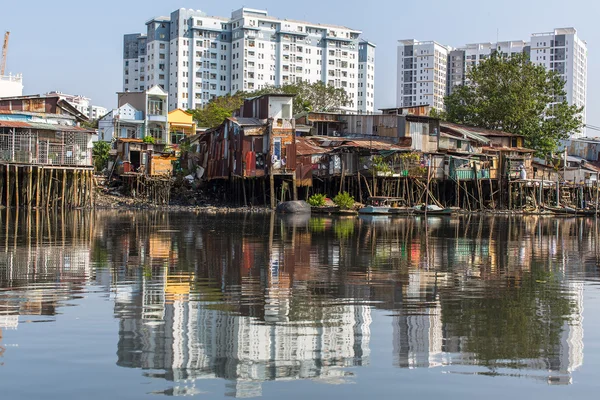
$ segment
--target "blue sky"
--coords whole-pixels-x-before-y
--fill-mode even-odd
[[[376,108],[395,106],[396,58],[396,42],[400,39],[434,40],[453,46],[476,42],[495,41],[498,33],[500,40],[527,40],[532,32],[546,32],[558,27],[576,27],[580,36],[588,42],[588,123],[600,126],[600,116],[593,112],[600,108],[600,42],[600,0],[586,0],[571,2],[564,0],[490,1],[486,0],[422,1],[324,1],[306,0],[295,2],[276,0],[225,0],[210,2],[187,0],[105,0],[101,3],[77,0],[27,1],[5,5],[0,13],[0,32],[11,30],[7,67],[8,72],[24,74],[25,94],[38,93],[55,90],[92,97],[93,103],[112,108],[116,102],[115,92],[122,89],[122,34],[144,31],[146,20],[158,15],[166,15],[178,8],[200,9],[210,15],[229,16],[232,11],[244,6],[269,10],[269,14],[277,17],[343,25],[362,31],[364,37],[376,43]]]

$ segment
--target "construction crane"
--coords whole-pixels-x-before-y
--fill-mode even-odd
[[[6,31],[4,36],[4,40],[2,50],[2,57],[0,61],[0,76],[3,76],[5,73],[7,54],[10,31]]]

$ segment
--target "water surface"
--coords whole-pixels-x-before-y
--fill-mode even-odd
[[[245,214],[222,216],[181,213],[110,211],[103,212],[33,213],[2,210],[0,217],[0,373],[3,399],[102,399],[111,398],[134,399],[162,395],[207,398],[237,397],[362,399],[367,397],[486,398],[592,398],[600,387],[596,374],[600,365],[599,221],[582,218],[516,217],[433,217],[365,218],[287,217]]]

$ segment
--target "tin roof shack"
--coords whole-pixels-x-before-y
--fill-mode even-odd
[[[296,184],[300,187],[313,187],[313,176],[320,178],[327,176],[329,172],[329,155],[330,149],[322,148],[315,139],[299,137],[296,140],[296,152],[297,156],[296,173]]]
[[[441,126],[442,132],[467,135],[472,138],[482,138],[488,141],[488,144],[481,143],[480,151],[484,154],[497,157],[497,162],[496,167],[499,171],[502,177],[509,177],[512,179],[521,179],[521,165],[525,171],[525,176],[531,178],[533,175],[533,169],[532,164],[534,150],[523,148],[524,139],[522,135],[514,134],[506,132],[450,123],[442,121]]]
[[[400,107],[379,109],[383,114],[390,115],[404,115],[425,116],[430,116],[431,111],[432,107],[428,105],[417,105],[419,106]]]
[[[76,108],[57,94],[55,95],[34,95],[0,98],[0,113],[5,114],[25,115],[23,113],[47,114],[70,117],[75,119],[75,126],[80,123],[89,121],[87,117]]]
[[[93,139],[95,131],[82,128],[76,125],[76,117],[65,114],[55,114],[28,112],[20,112],[14,111],[8,114],[4,111],[0,111],[0,163],[14,163],[30,165],[42,165],[65,166],[88,168],[93,167],[92,156]]]
[[[308,112],[306,113],[302,113],[296,117],[296,126],[297,134],[301,134],[303,136],[340,136],[345,128],[345,122],[339,119],[340,114],[320,112]]]
[[[565,147],[568,154],[579,157],[588,161],[599,163],[600,161],[600,139],[596,138],[581,138],[577,139],[573,138],[565,141]]]
[[[165,145],[159,144],[144,143],[142,139],[137,139],[121,138],[116,140],[116,165],[113,171],[119,176],[136,174],[150,176],[171,176],[173,172],[173,168],[172,161],[177,159],[169,153],[164,153]]]
[[[238,173],[242,176],[252,176],[252,170],[255,166],[257,153],[266,156],[266,163],[270,175],[293,175],[296,167],[295,121],[292,115],[294,95],[278,94],[269,94],[245,100],[238,113],[236,122],[242,124],[246,121],[249,129],[242,130],[243,136],[239,136],[239,146],[235,149],[242,152],[241,157],[236,157],[236,163],[240,168],[233,172],[241,171],[242,163],[246,162],[244,173]],[[262,136],[262,149],[260,141],[256,141],[255,136]]]
[[[499,162],[498,155],[486,153],[483,153],[483,148],[490,146],[491,140],[467,127],[443,122],[440,126],[441,132],[439,150],[447,154],[447,164],[445,168],[445,172],[452,180],[459,181],[469,181],[477,179],[497,179]]]
[[[566,182],[572,184],[582,184],[588,186],[596,183],[597,175],[600,171],[600,168],[594,165],[590,162],[580,157],[569,155],[567,157],[567,166],[562,171],[564,176],[563,177]]]
[[[31,97],[21,98],[1,99],[0,122],[0,194],[0,206],[39,207],[45,204],[46,208],[53,207],[70,207],[91,206],[93,202],[92,176],[93,170],[92,147],[96,132],[79,127],[78,122],[86,119],[73,106],[63,104],[55,98]]]
[[[552,165],[547,165],[546,163],[540,162],[534,160],[532,163],[533,169],[533,178],[537,180],[542,180],[550,183],[555,182],[561,178],[557,168]]]
[[[190,144],[198,150],[197,162],[204,170],[203,179],[209,180],[220,179],[233,181],[237,178],[255,178],[280,176],[280,180],[288,177],[295,181],[296,159],[295,122],[292,117],[293,95],[269,94],[246,100],[234,117],[226,119],[219,127],[208,130],[194,138]],[[274,183],[271,178],[272,207],[274,207]],[[242,181],[242,190],[244,194],[246,184]],[[296,195],[296,184],[293,188]],[[252,191],[255,183],[251,183]]]

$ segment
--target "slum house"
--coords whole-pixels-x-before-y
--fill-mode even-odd
[[[392,196],[399,196],[401,178],[407,177],[409,168],[405,161],[409,159],[404,156],[413,154],[410,147],[410,138],[405,138],[395,143],[382,137],[358,138],[321,138],[312,139],[320,147],[329,150],[320,160],[320,168],[312,171],[318,171],[323,184],[322,192],[333,196],[340,192],[347,191],[356,199],[362,202],[369,196],[385,195]]]
[[[579,157],[600,166],[600,138],[572,138],[563,142],[564,147],[568,154],[574,156]]]
[[[79,127],[79,123],[88,119],[74,107],[57,96],[42,96],[36,95],[5,98],[0,99],[0,204],[9,207],[15,206],[40,207],[74,207],[91,205],[93,201],[92,191],[93,179],[92,144],[96,132]]]
[[[297,120],[297,124],[303,127],[303,135],[309,135],[319,133],[325,133],[334,145],[344,139],[358,139],[374,141],[379,141],[384,148],[389,149],[380,154],[375,150],[369,157],[369,164],[376,161],[378,171],[374,172],[370,167],[365,172],[365,176],[373,176],[375,180],[380,179],[384,182],[391,180],[399,181],[405,178],[404,186],[410,186],[416,181],[438,181],[444,179],[444,156],[438,152],[439,132],[439,119],[427,117],[425,109],[416,109],[420,115],[410,115],[405,112],[400,113],[395,109],[386,114],[380,115],[363,115],[319,113],[309,113],[301,114]],[[398,145],[404,154],[399,155],[394,151],[388,150],[394,145]],[[398,177],[390,172],[393,167],[403,171]],[[386,182],[383,186],[399,184],[398,182]],[[417,182],[418,187],[425,184],[421,182]],[[351,157],[346,153],[342,157]],[[353,165],[349,160],[346,165]],[[345,152],[349,151],[346,146]],[[413,190],[409,188],[407,192]]]
[[[437,188],[438,184],[444,179],[444,155],[439,152],[440,122],[437,118],[428,117],[423,110],[416,109],[422,115],[414,115],[408,114],[409,110],[394,113],[390,112],[380,115],[340,115],[340,119],[346,122],[344,136],[353,136],[360,135],[365,138],[372,137],[384,141],[388,140],[402,148],[401,155],[396,152],[383,150],[371,159],[377,167],[370,169],[376,171],[373,180],[373,192],[377,192],[378,185],[384,189],[383,193],[394,195],[394,190],[384,188],[396,188],[395,193],[401,193],[405,198],[406,203],[412,205],[423,200],[424,192],[431,196],[431,185]],[[365,174],[370,175],[367,170]],[[379,179],[381,184],[377,185]]]
[[[227,119],[217,128],[209,130],[200,135],[195,144],[202,154],[198,157],[200,167],[206,170],[202,173],[204,180],[227,180],[227,190],[225,195],[248,204],[248,198],[253,205],[259,201],[260,183],[262,183],[262,199],[267,204],[266,179],[269,180],[270,205],[274,208],[276,204],[276,194],[281,193],[281,201],[288,199],[297,199],[296,176],[296,159],[295,122],[292,117],[293,95],[271,94],[245,100],[239,111],[232,117]]]
[[[521,193],[521,185],[526,184],[527,180],[533,178],[533,155],[534,151],[523,147],[524,141],[523,136],[506,132],[457,124],[441,122],[441,130],[445,133],[459,135],[477,135],[487,139],[489,143],[481,147],[482,155],[489,157],[489,172],[482,171],[477,178],[482,181],[477,183],[476,193],[466,192],[461,204],[467,204],[471,201],[477,203],[476,207],[487,208],[487,204],[492,207],[509,205],[510,208],[514,204],[513,197],[508,194],[514,188]],[[484,187],[484,182],[488,182],[489,187]],[[488,203],[484,204],[486,197]],[[478,174],[475,170],[472,174]],[[460,185],[456,190],[460,190]],[[458,194],[457,199],[460,199]]]
[[[484,153],[482,148],[491,146],[490,139],[464,126],[454,125],[450,127],[445,123],[441,123],[440,150],[446,154],[444,173],[446,178],[444,184],[443,193],[444,201],[452,203],[456,206],[468,206],[465,208],[495,208],[493,193],[497,189],[498,167],[498,156]]]
[[[109,179],[117,179],[121,181],[123,190],[134,197],[141,197],[158,204],[168,204],[170,197],[170,190],[172,185],[173,163],[177,158],[172,151],[168,151],[167,145],[159,143],[148,143],[136,138],[118,138],[114,143],[115,148],[110,151],[113,159],[109,164]]]

